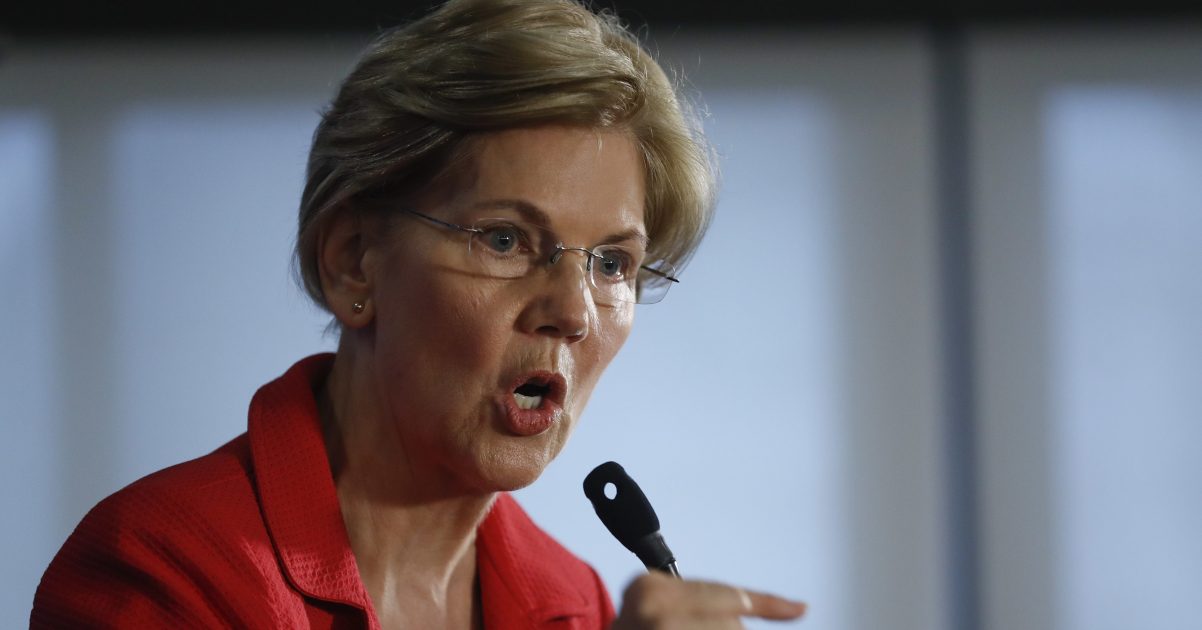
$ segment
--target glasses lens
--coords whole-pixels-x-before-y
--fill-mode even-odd
[[[658,261],[644,266],[639,270],[637,288],[637,304],[654,304],[661,301],[675,282],[676,270],[674,266],[664,261]]]
[[[602,246],[592,250],[590,276],[595,301],[603,304],[632,303],[637,301],[637,291],[638,261],[641,257],[620,246]]]

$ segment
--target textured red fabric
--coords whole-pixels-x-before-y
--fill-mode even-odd
[[[148,475],[99,503],[80,523],[47,569],[35,596],[30,627],[379,628],[349,545],[320,431],[312,388],[327,375],[333,356],[319,355],[301,361],[278,379],[260,388],[251,402],[247,432],[209,455]],[[550,628],[591,629],[607,627],[615,614],[607,592],[594,571],[538,528],[510,496],[501,494],[477,532],[477,561],[485,626],[489,630]]]

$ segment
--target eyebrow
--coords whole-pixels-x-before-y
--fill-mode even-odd
[[[524,220],[545,226],[550,227],[552,223],[551,217],[544,211],[533,204],[520,199],[499,199],[485,201],[474,204],[470,207],[476,210],[485,209],[506,209],[516,211]],[[640,230],[634,227],[609,235],[601,240],[598,244],[611,244],[629,240],[636,241],[645,248],[649,245],[649,238]]]

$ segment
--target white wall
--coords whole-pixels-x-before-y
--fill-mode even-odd
[[[1196,626],[1197,595],[1202,587],[1202,389],[1202,286],[1196,277],[1202,258],[1202,31],[1164,28],[1156,30],[981,32],[974,39],[975,119],[979,262],[982,460],[986,628],[1174,630]]]

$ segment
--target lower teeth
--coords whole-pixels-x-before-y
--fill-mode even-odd
[[[538,408],[541,404],[542,400],[542,396],[527,396],[516,392],[513,394],[517,405],[520,409],[529,410]]]

